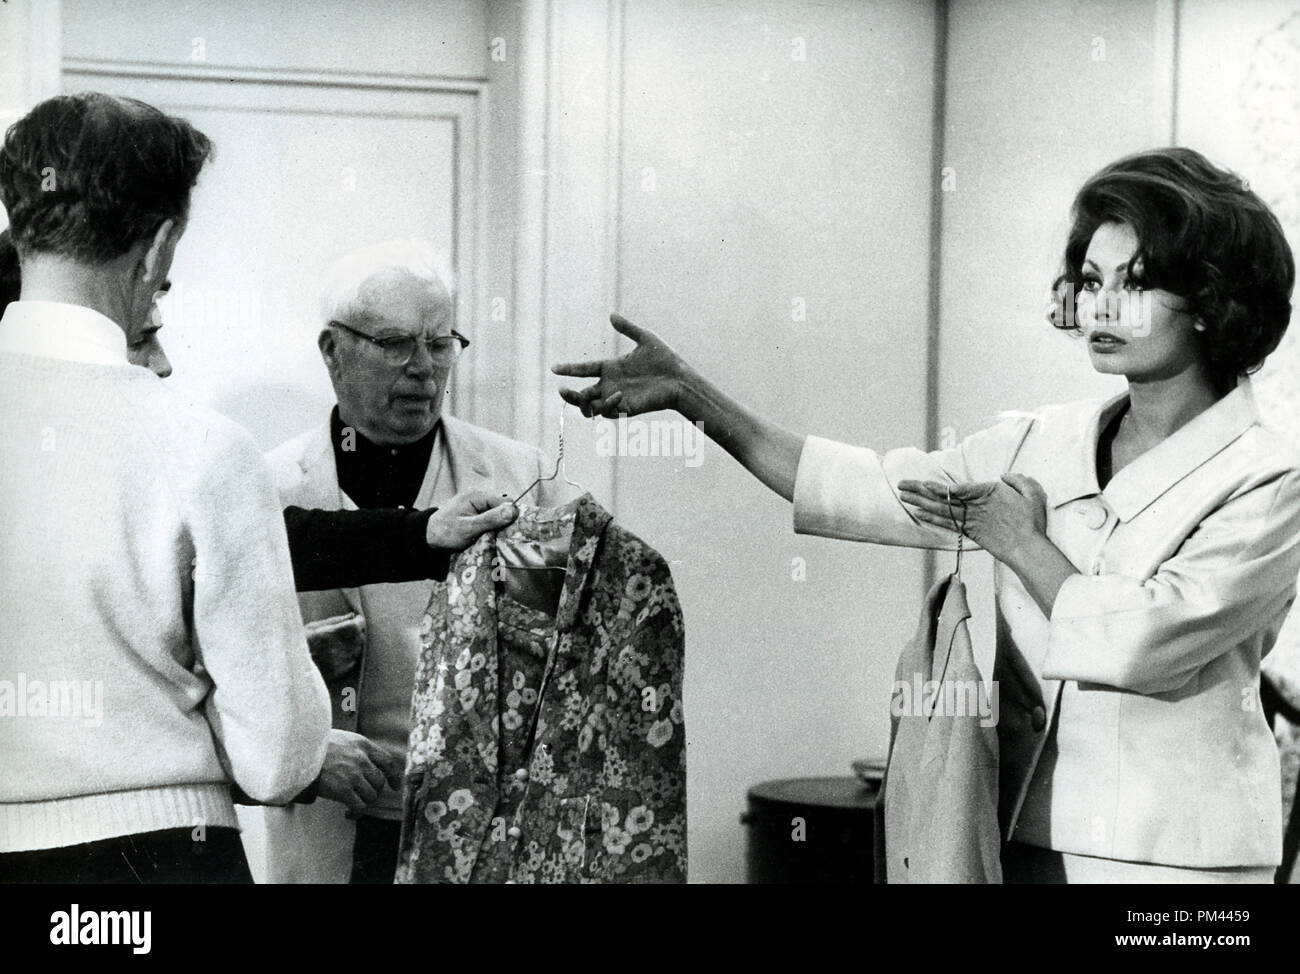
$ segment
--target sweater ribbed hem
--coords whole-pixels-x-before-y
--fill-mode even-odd
[[[0,853],[65,847],[126,835],[197,826],[239,828],[229,785],[221,783],[168,786],[30,802],[0,803]]]

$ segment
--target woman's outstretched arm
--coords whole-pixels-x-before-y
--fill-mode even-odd
[[[616,417],[666,409],[674,410],[700,429],[735,458],[760,481],[787,500],[792,501],[804,438],[762,417],[729,396],[697,372],[655,334],[615,314],[609,317],[615,329],[633,340],[637,346],[625,356],[596,361],[561,363],[551,370],[557,374],[583,378],[595,378],[599,381],[581,390],[561,389],[561,396],[588,416]]]

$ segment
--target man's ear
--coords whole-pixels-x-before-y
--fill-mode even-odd
[[[335,374],[337,366],[338,344],[336,335],[330,327],[324,327],[319,334],[317,343],[323,359],[331,376]]]
[[[140,260],[141,281],[155,289],[165,282],[176,246],[183,232],[183,226],[173,219],[168,219],[159,225]]]

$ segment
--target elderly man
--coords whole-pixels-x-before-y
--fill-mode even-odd
[[[438,507],[455,493],[477,487],[506,491],[512,497],[549,472],[539,450],[443,414],[442,404],[455,363],[469,340],[454,330],[451,280],[432,248],[417,241],[393,241],[351,253],[330,269],[322,302],[323,329],[317,340],[339,402],[325,423],[268,454],[284,505],[320,508]],[[332,696],[335,728],[353,729],[402,758],[410,731],[410,705],[420,642],[419,626],[434,583],[423,581],[302,594],[299,600],[310,636],[335,649],[316,654]],[[399,791],[388,786],[368,801],[361,795],[347,805],[325,800],[310,806],[266,810],[267,878],[273,881],[391,883],[395,871],[402,816]],[[564,501],[553,481],[545,481],[530,500],[545,507]]]

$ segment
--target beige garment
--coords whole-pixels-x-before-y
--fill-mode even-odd
[[[956,574],[939,580],[926,595],[917,632],[899,658],[891,700],[891,751],[882,790],[884,848],[888,883],[1001,883],[998,814],[998,765],[997,712],[975,663],[967,627],[970,616],[964,585]]]

